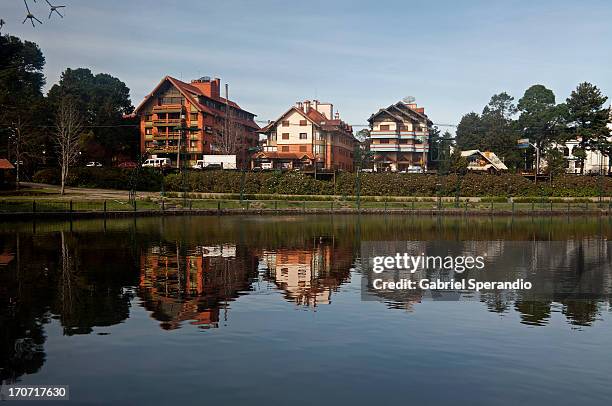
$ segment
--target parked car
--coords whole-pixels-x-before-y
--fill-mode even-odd
[[[406,173],[424,173],[423,168],[419,166],[410,166],[406,169]]]
[[[86,167],[102,167],[102,164],[99,162],[95,161],[91,161],[86,164]]]
[[[160,168],[167,167],[171,166],[171,162],[170,158],[150,158],[152,159],[147,159],[142,165],[142,167],[147,167]]]
[[[191,167],[192,169],[201,170],[218,170],[223,169],[223,167],[221,163],[206,163],[202,160],[197,160],[195,164]]]
[[[131,169],[133,169],[137,167],[137,163],[132,161],[126,161],[121,163],[117,166],[120,168]]]

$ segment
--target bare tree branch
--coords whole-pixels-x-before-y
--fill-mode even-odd
[[[56,115],[55,126],[55,131],[52,137],[56,145],[61,172],[61,194],[63,195],[65,191],[65,185],[68,175],[70,167],[74,165],[78,159],[80,150],[80,137],[83,130],[83,120],[73,101],[67,98],[63,98],[60,102]]]

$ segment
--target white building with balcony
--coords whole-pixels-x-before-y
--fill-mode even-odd
[[[373,154],[374,171],[390,171],[394,172],[405,171],[412,167],[419,166],[423,171],[427,170],[427,157],[429,149],[429,132],[433,123],[427,116],[423,108],[412,102],[401,101],[379,111],[373,114],[368,120],[371,128],[370,135],[370,150]]]

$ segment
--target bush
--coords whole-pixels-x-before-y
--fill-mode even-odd
[[[565,175],[554,178],[552,182],[541,182],[536,185],[533,181],[516,174],[504,174],[496,175],[476,173],[469,173],[462,177],[455,174],[443,176],[423,174],[377,173],[361,173],[361,196],[415,197],[462,196],[483,197],[493,202],[504,201],[509,197],[597,197],[601,186],[603,196],[612,196],[612,178],[570,175]],[[337,175],[334,180],[316,180],[310,175],[298,172],[264,172],[216,171],[188,171],[184,179],[187,191],[193,193],[220,193],[239,196],[244,178],[244,195],[296,195],[298,200],[305,195],[333,195],[347,197],[356,195],[357,174],[344,172]],[[134,169],[104,168],[76,168],[70,171],[68,186],[125,189],[129,189]],[[165,189],[170,192],[183,192],[183,174],[168,174],[164,180],[158,171],[150,169],[140,169],[137,186],[138,190],[157,191],[161,189],[162,178],[165,183]],[[59,184],[59,169],[46,169],[34,174],[34,182]]]
[[[129,190],[131,188],[132,182],[136,182],[136,189],[143,191],[156,191],[161,189],[163,177],[158,171],[148,168],[134,169],[112,168],[72,168],[69,172],[66,185],[76,187],[101,188]],[[59,185],[60,181],[61,173],[59,168],[43,169],[36,173],[33,178],[34,182]]]

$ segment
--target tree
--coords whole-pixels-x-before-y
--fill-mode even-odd
[[[545,159],[547,164],[546,171],[551,177],[565,173],[567,161],[560,150],[554,146],[549,146],[544,152]]]
[[[592,150],[597,150],[608,155],[611,149],[608,139],[610,135],[607,126],[609,118],[609,110],[603,107],[608,98],[602,94],[599,88],[591,83],[585,82],[578,85],[577,87],[566,100],[567,106],[567,112],[568,132],[572,137],[578,141],[578,147],[585,151]],[[580,172],[584,174],[584,159],[580,159]]]
[[[470,112],[462,117],[460,122],[457,127],[456,134],[456,142],[458,150],[464,150],[481,149],[484,141],[484,130],[482,121],[480,115],[474,112]]]
[[[370,135],[370,130],[366,128],[364,128],[360,130],[355,134],[355,138],[361,143],[362,143],[366,142],[369,139]]]
[[[533,143],[542,151],[553,142],[560,141],[560,126],[563,120],[565,105],[556,106],[554,93],[549,89],[542,85],[537,84],[532,86],[525,91],[524,95],[519,101],[517,106],[520,114],[518,121],[518,126],[524,138],[528,138]],[[536,167],[539,167],[539,162],[536,162]]]
[[[80,149],[80,139],[83,128],[83,119],[73,100],[67,97],[61,100],[57,111],[55,123],[55,131],[53,136],[57,149],[58,159],[61,170],[61,194],[63,195],[65,191],[65,185],[69,172],[71,166],[78,160]]]
[[[85,125],[92,127],[93,136],[89,141],[93,146],[86,146],[86,150],[97,151],[103,151],[101,156],[92,156],[88,158],[109,162],[115,160],[122,155],[135,156],[138,150],[139,134],[134,122],[129,122],[123,117],[132,113],[134,108],[131,103],[129,95],[129,89],[122,81],[108,74],[102,73],[94,75],[89,69],[80,68],[76,69],[66,69],[62,74],[60,81],[51,88],[48,95],[49,100],[56,111],[65,97],[71,97]]]
[[[0,132],[1,137],[8,137],[8,142],[4,141],[0,142],[0,146],[7,146],[6,155],[11,156],[15,162],[18,188],[22,170],[22,165],[37,144],[35,140],[42,135],[39,126],[42,122],[43,99],[42,90],[45,80],[42,72],[45,62],[44,56],[38,46],[34,42],[20,40],[18,37],[8,36],[0,36],[0,123],[3,128]]]
[[[517,109],[514,103],[514,98],[505,92],[503,92],[492,96],[490,102],[483,110],[481,118],[484,135],[483,149],[492,151],[502,159],[508,168],[516,168],[520,166],[521,160],[520,154],[516,146],[516,142],[519,138],[515,123],[512,117],[516,114]]]

